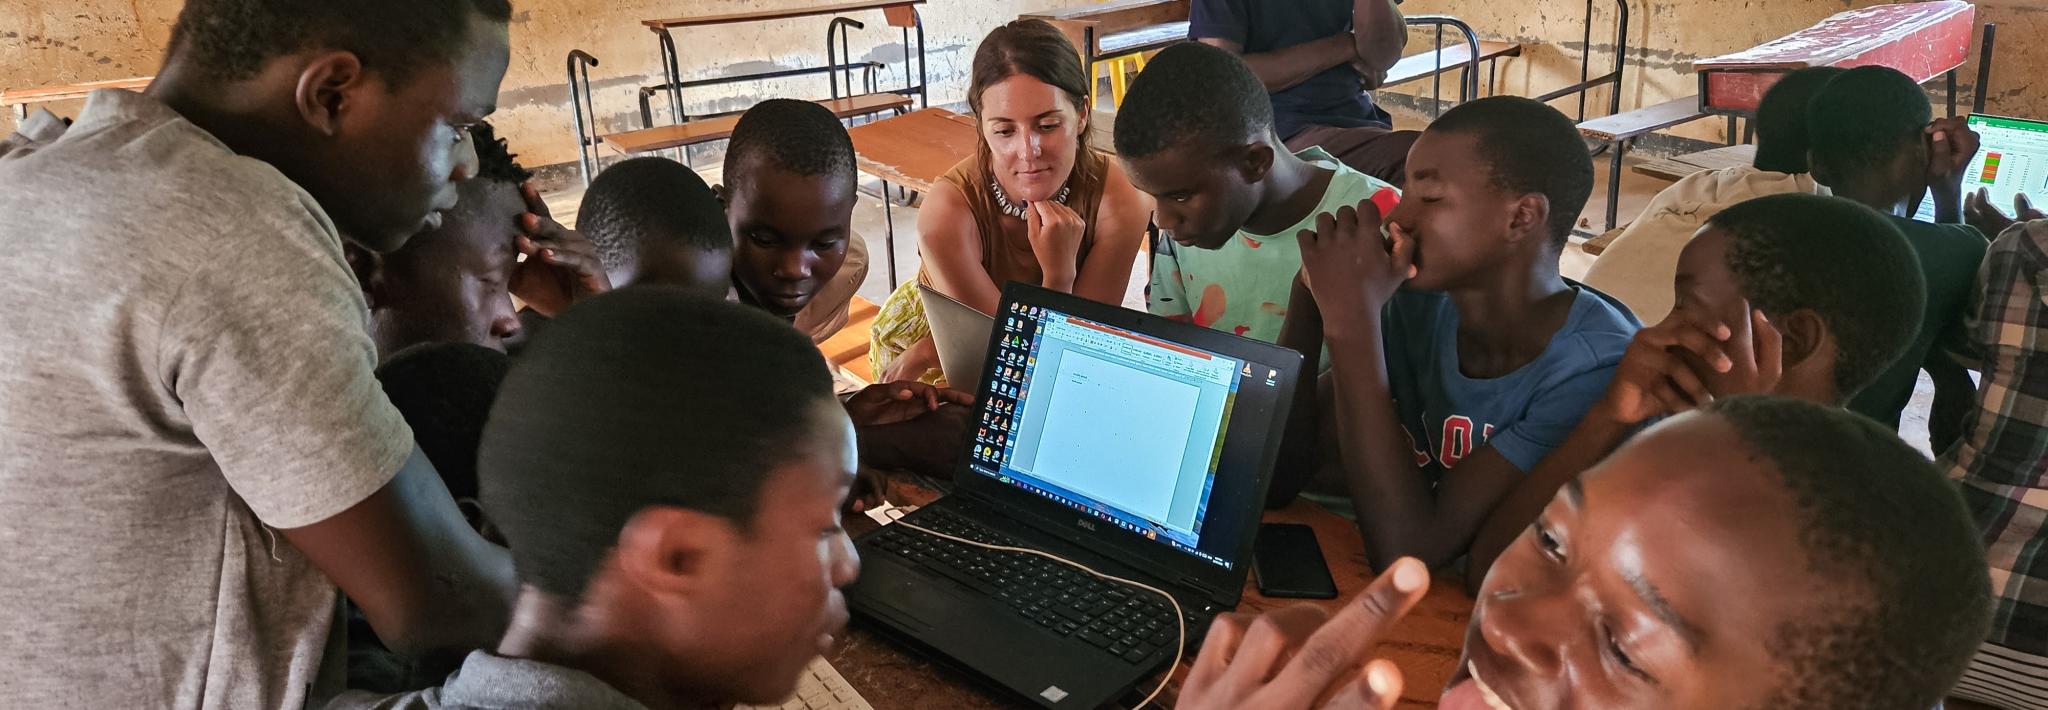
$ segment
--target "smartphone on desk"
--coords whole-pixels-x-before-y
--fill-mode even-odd
[[[1306,525],[1285,523],[1265,523],[1260,526],[1255,542],[1253,569],[1258,590],[1264,596],[1278,598],[1329,599],[1337,597],[1337,589],[1312,528]]]

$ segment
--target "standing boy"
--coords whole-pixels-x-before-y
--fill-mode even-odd
[[[177,20],[162,70],[146,92],[95,92],[70,130],[22,157],[0,158],[0,239],[11,253],[0,265],[0,333],[0,436],[0,636],[0,707],[301,707],[335,688],[340,654],[326,654],[338,586],[359,604],[382,637],[402,649],[484,645],[503,630],[511,591],[508,560],[471,531],[376,380],[363,296],[343,257],[343,238],[382,253],[440,222],[477,166],[467,130],[493,111],[509,55],[505,0],[306,2],[189,0]],[[553,222],[530,217],[521,227],[552,249]]]
[[[1391,130],[1391,117],[1373,103],[1369,91],[1377,88],[1400,58],[1409,36],[1397,0],[1297,0],[1285,3],[1254,0],[1196,0],[1190,8],[1189,38],[1242,56],[1269,95],[1278,135],[1292,152],[1319,145],[1356,170],[1398,185],[1404,178],[1403,164],[1418,133]]]
[[[1494,97],[1471,102],[1445,113],[1418,140],[1408,162],[1407,194],[1385,219],[1368,203],[1319,217],[1316,229],[1302,237],[1303,271],[1315,308],[1296,307],[1296,317],[1319,323],[1334,366],[1336,445],[1340,452],[1342,483],[1376,566],[1411,555],[1435,568],[1462,556],[1489,512],[1574,427],[1604,390],[1638,324],[1619,303],[1558,276],[1558,255],[1592,189],[1593,170],[1573,122],[1543,103],[1515,97]]]

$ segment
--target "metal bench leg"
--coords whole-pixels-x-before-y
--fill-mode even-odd
[[[900,285],[898,270],[897,255],[893,217],[892,199],[889,195],[889,181],[882,180],[883,203],[885,212],[885,248],[887,252],[886,260],[889,283],[889,289],[892,293],[896,287]]]
[[[1605,231],[1612,231],[1616,226],[1618,218],[1618,204],[1621,193],[1620,183],[1623,171],[1623,159],[1630,139],[1619,139],[1613,143],[1612,149],[1613,153],[1610,165],[1608,196],[1605,219]]]

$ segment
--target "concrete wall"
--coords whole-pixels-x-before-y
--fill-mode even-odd
[[[1629,62],[1622,91],[1624,111],[1698,93],[1697,81],[1689,66],[1692,60],[1747,48],[1809,26],[1839,11],[1889,3],[1882,0],[1630,0]],[[1483,39],[1515,41],[1524,45],[1524,56],[1500,62],[1500,93],[1534,96],[1577,82],[1584,51],[1585,3],[1581,0],[1407,0],[1402,9],[1411,14],[1450,14],[1470,22]],[[1976,0],[1979,23],[1994,22],[2000,26],[1987,112],[2048,118],[2048,77],[2039,68],[2048,65],[2048,0]],[[1614,55],[1615,0],[1594,0],[1593,75],[1605,73]],[[1713,141],[1722,140],[1726,123],[1707,119],[1673,131],[1678,136]],[[1966,112],[1975,94],[1975,48],[1961,78],[1960,109]],[[1604,115],[1610,93],[1605,87],[1594,92],[1588,116]],[[1428,97],[1431,86],[1425,81],[1390,90],[1408,97]],[[1411,35],[1410,53],[1429,47],[1435,39],[1419,30]],[[1577,112],[1576,98],[1554,103],[1569,114]],[[1385,102],[1398,107],[1416,102],[1390,95]],[[1939,98],[1943,85],[1934,81],[1927,88]]]
[[[572,47],[587,50],[604,62],[593,73],[600,124],[606,131],[637,127],[636,87],[660,80],[655,38],[637,22],[650,17],[717,13],[821,3],[826,0],[514,0],[513,57],[496,123],[530,164],[573,162],[563,60]],[[154,71],[181,0],[8,0],[0,3],[0,87],[36,86],[148,75]],[[1744,48],[1802,28],[1842,9],[1880,4],[1878,0],[1632,0],[1630,70],[1623,94],[1625,110],[1696,92],[1689,60]],[[1585,8],[1578,0],[1407,0],[1408,13],[1447,13],[1466,19],[1487,39],[1510,39],[1526,45],[1524,57],[1502,62],[1500,91],[1531,96],[1576,81]],[[805,19],[678,31],[685,76],[694,79],[823,63],[825,19]],[[1989,106],[1996,113],[2048,117],[2048,84],[2033,67],[2048,66],[2048,3],[2043,0],[1979,0],[1980,20],[2001,23],[2000,53]],[[1081,4],[1090,0],[933,0],[924,7],[934,105],[962,101],[973,47],[988,30],[1022,12]],[[822,97],[828,93],[823,76],[692,90],[689,109],[695,113],[738,109],[770,95]],[[904,49],[899,33],[884,26],[878,12],[855,16],[871,27],[854,38],[853,55],[886,63],[883,85],[901,85]],[[1600,66],[1612,57],[1613,0],[1597,0],[1592,53]],[[1678,130],[1685,137],[1719,141],[1722,124],[1706,120]],[[1427,81],[1394,90],[1402,94],[1428,93]],[[1965,74],[1964,104],[1973,93],[1973,66]],[[1605,106],[1605,89],[1594,92],[1594,106]],[[0,119],[0,130],[12,130],[12,115]],[[1559,101],[1560,108],[1576,110],[1576,100]],[[1426,39],[1419,35],[1410,50],[1419,50]]]
[[[584,49],[603,62],[591,72],[600,122],[606,131],[638,128],[637,87],[658,82],[662,75],[655,36],[638,24],[642,19],[735,12],[825,4],[825,0],[513,0],[512,57],[495,122],[527,163],[539,165],[574,161],[564,61],[570,49]],[[25,87],[144,76],[154,73],[182,0],[6,0],[0,3],[0,87]],[[686,80],[823,64],[828,18],[812,18],[678,30],[676,36]],[[985,0],[933,0],[923,7],[933,105],[963,101],[973,48],[989,30],[1023,12],[1081,4],[1089,0],[1031,0],[1022,3]],[[685,97],[690,113],[737,110],[772,96],[823,98],[830,93],[825,76],[815,76],[690,90]],[[851,52],[857,59],[880,61],[888,66],[877,80],[884,86],[902,86],[905,49],[901,32],[886,26],[879,11],[850,15],[869,27],[852,35]],[[13,130],[12,113],[0,119],[0,130]],[[76,105],[57,105],[62,113],[76,112]]]

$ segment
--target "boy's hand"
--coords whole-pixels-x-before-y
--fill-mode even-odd
[[[1312,708],[1340,709],[1391,709],[1400,698],[1403,683],[1399,669],[1385,659],[1366,660],[1376,643],[1425,595],[1430,581],[1427,569],[1418,559],[1402,558],[1333,616],[1319,607],[1305,604],[1273,611],[1255,618],[1242,612],[1217,616],[1185,682],[1176,707],[1186,710],[1217,710],[1243,708],[1287,710]]]
[[[874,385],[864,388],[844,402],[848,415],[856,426],[881,426],[909,421],[937,409],[943,404],[973,404],[973,396],[960,391],[935,387],[919,382],[908,381]]]
[[[1928,181],[1930,188],[1944,191],[1948,194],[1957,194],[1965,172],[1979,150],[1981,142],[1979,134],[1969,127],[1966,117],[1948,117],[1934,120],[1924,131],[1930,138]]]
[[[610,290],[612,285],[593,244],[579,233],[554,221],[535,187],[528,183],[520,188],[528,211],[517,219],[521,233],[517,238],[517,248],[527,258],[515,267],[509,285],[511,293],[545,317],[556,317],[574,303]]]
[[[1770,392],[1782,375],[1781,338],[1760,311],[1749,310],[1745,302],[1745,311],[1751,314],[1737,329],[1718,323],[1702,323],[1685,310],[1675,310],[1661,324],[1638,331],[1624,355],[1601,406],[1616,423],[1634,425],[1654,417],[1674,414],[1712,402],[1716,397]],[[1704,372],[1696,368],[1695,362],[1707,368]]]
[[[1993,204],[1987,188],[1981,188],[1966,197],[1964,207],[1966,223],[1975,227],[1988,238],[1995,238],[2019,222],[2048,219],[2048,214],[2034,207],[2025,193],[2015,194],[2014,216],[2008,216]]]
[[[1381,236],[1381,216],[1377,206],[1368,199],[1354,207],[1348,206],[1318,216],[1315,229],[1298,233],[1303,262],[1302,275],[1325,316],[1354,313],[1376,314],[1404,282],[1415,275],[1413,240],[1395,224],[1391,241]]]
[[[1086,225],[1073,208],[1048,200],[1030,203],[1025,214],[1027,222],[1027,237],[1044,271],[1048,273],[1072,273],[1076,268]]]

